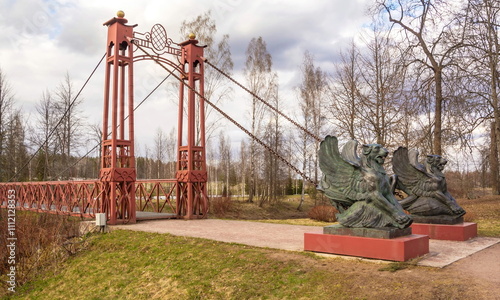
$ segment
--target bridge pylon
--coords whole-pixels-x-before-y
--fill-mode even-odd
[[[181,47],[181,55],[180,60],[183,66],[182,82],[180,83],[179,96],[178,135],[178,154],[176,175],[177,185],[176,191],[177,197],[177,206],[176,204],[177,215],[187,219],[206,218],[208,211],[207,178],[205,143],[205,114],[204,91],[204,63],[203,58],[204,46],[199,46],[194,34],[190,34],[189,39],[179,44]],[[183,118],[187,111],[187,119],[185,123]],[[186,124],[187,131],[183,132]]]
[[[130,39],[134,37],[133,26],[126,25],[127,21],[124,17],[123,12],[119,11],[116,17],[104,23],[108,28],[108,34],[106,54],[106,64],[104,94],[104,101],[101,154],[101,161],[99,179],[101,183],[101,194],[100,211],[107,214],[109,224],[130,223],[136,223],[136,212],[135,189],[136,175],[134,145],[134,100],[133,77],[133,49]]]

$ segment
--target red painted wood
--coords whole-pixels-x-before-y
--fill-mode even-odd
[[[106,64],[104,94],[102,153],[99,179],[103,187],[104,192],[100,195],[101,199],[101,205],[98,210],[107,214],[109,224],[128,223],[136,223],[136,215],[135,183],[136,179],[134,142],[134,124],[133,61],[134,55],[133,46],[130,42],[134,35],[134,26],[125,25],[128,21],[122,15],[107,21],[104,25],[108,27],[108,31],[106,51]]]
[[[138,200],[140,209],[151,208],[156,212],[161,212],[165,209],[173,211],[180,217],[189,219],[206,218],[208,211],[207,181],[205,141],[204,74],[203,46],[199,46],[194,36],[179,44],[173,43],[157,29],[163,27],[157,24],[155,34],[150,33],[142,34],[134,32],[135,25],[128,25],[123,12],[103,24],[108,28],[103,103],[102,147],[99,179],[95,181],[71,181],[10,183],[0,183],[0,207],[5,208],[9,205],[6,197],[8,189],[16,189],[16,209],[51,213],[76,215],[92,218],[98,213],[107,213],[108,224],[129,223],[136,223],[136,201]],[[137,182],[136,178],[134,140],[134,77],[133,62],[147,59],[168,64],[180,73],[182,80],[179,91],[178,159],[176,178],[167,180],[152,180]],[[140,52],[133,52],[140,46],[154,51],[155,55],[136,55]],[[166,40],[163,54],[159,54],[157,47],[162,39]],[[176,55],[176,60],[170,60],[160,57],[164,54]],[[185,109],[187,113],[187,118],[183,118]]]
[[[406,261],[429,253],[429,236],[413,234],[408,236],[391,239],[383,239],[349,236],[312,233],[304,233],[304,250],[309,251],[361,257],[386,260],[397,261]]]
[[[181,56],[180,60],[183,64],[183,81],[180,85],[179,96],[179,102],[178,155],[176,176],[177,184],[176,190],[177,198],[177,206],[176,210],[178,215],[186,219],[206,218],[208,211],[207,180],[205,142],[204,87],[204,62],[201,58],[204,54],[204,47],[197,45],[198,41],[192,36],[190,39],[179,44],[181,47]],[[187,108],[186,124],[184,124],[183,119],[185,112],[183,108]],[[185,132],[183,126],[187,127]]]
[[[413,223],[411,226],[413,233],[418,234],[428,235],[432,239],[442,240],[465,241],[469,239],[473,238],[477,236],[477,223],[463,222],[465,223],[451,225],[437,224],[417,223]]]

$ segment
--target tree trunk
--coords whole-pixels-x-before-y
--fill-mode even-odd
[[[498,144],[497,135],[498,127],[496,122],[491,122],[491,131],[490,136],[491,136],[490,159],[491,182],[492,192],[493,195],[499,195],[500,191],[499,172],[498,148]]]
[[[434,127],[433,152],[433,154],[438,155],[442,155],[442,104],[443,100],[442,89],[442,76],[441,69],[437,69],[435,72],[435,85],[436,93],[435,98],[436,96],[435,105],[435,114],[434,118],[435,122]]]

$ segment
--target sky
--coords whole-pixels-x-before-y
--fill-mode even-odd
[[[118,10],[123,10],[129,25],[137,24],[135,31],[148,32],[154,24],[162,24],[166,29],[167,35],[177,43],[187,39],[180,36],[179,29],[183,20],[190,20],[210,10],[217,27],[217,35],[229,34],[229,42],[235,66],[233,72],[236,78],[241,79],[245,58],[245,51],[251,39],[261,36],[267,44],[267,48],[273,59],[273,70],[278,73],[281,95],[291,108],[297,100],[295,89],[300,83],[300,69],[305,51],[309,51],[315,59],[315,64],[330,74],[340,52],[371,21],[366,12],[366,5],[374,2],[369,0],[265,0],[246,1],[242,0],[155,0],[151,1],[39,0],[0,0],[0,30],[3,41],[0,45],[0,66],[13,91],[18,107],[22,109],[27,123],[36,120],[36,105],[44,91],[55,91],[68,73],[73,83],[73,89],[79,90],[104,53],[106,46],[106,27],[102,24],[115,16]],[[162,88],[145,102],[135,113],[135,138],[139,156],[145,144],[151,144],[156,131],[160,128],[166,133],[177,124],[175,96]],[[98,124],[102,123],[103,87],[104,68],[102,64],[81,94],[80,112],[88,124]],[[135,63],[135,103],[139,103],[167,74],[151,61]],[[222,107],[244,123],[249,108],[238,99],[231,99]],[[239,143],[244,134],[230,126],[225,130],[235,143]],[[250,103],[250,97],[236,91],[234,98],[246,98]]]

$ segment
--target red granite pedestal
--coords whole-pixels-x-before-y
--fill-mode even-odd
[[[406,261],[429,253],[429,237],[425,235],[412,234],[406,236],[389,239],[364,237],[357,236],[309,233],[304,233],[304,250],[309,251],[360,257],[396,261]]]
[[[432,239],[442,240],[463,241],[473,238],[477,236],[477,223],[464,222],[457,224],[450,225],[440,224],[416,223],[411,224],[412,232],[416,234],[427,235]]]

